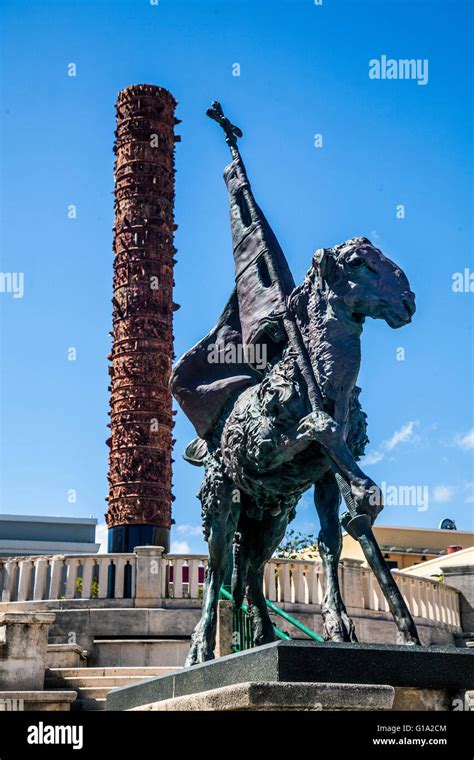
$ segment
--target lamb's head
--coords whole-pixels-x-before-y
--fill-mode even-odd
[[[365,238],[356,237],[330,249],[319,249],[313,256],[313,267],[328,293],[331,302],[350,319],[357,323],[363,323],[365,317],[383,319],[393,328],[398,328],[409,323],[415,311],[415,296],[403,271],[392,261],[386,257]]]

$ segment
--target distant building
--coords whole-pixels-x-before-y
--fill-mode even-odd
[[[418,528],[374,525],[373,532],[389,568],[402,570],[440,557],[444,557],[474,546],[474,531],[460,531],[454,528]],[[341,559],[356,559],[367,565],[360,543],[343,531]],[[319,559],[318,547],[315,545],[298,551],[297,557],[303,559]]]
[[[66,554],[91,554],[99,552],[100,544],[95,542],[95,534],[97,519],[91,518],[73,518],[27,515],[16,515],[0,514],[0,556],[24,556]]]
[[[458,646],[464,646],[474,647],[474,547],[470,546],[458,551],[443,555],[419,564],[414,565],[403,570],[403,573],[419,578],[426,578],[441,581],[448,587],[456,589],[459,595],[459,606],[463,629],[463,633],[458,635]]]
[[[388,565],[392,568],[401,570],[452,553],[461,549],[466,549],[474,546],[474,531],[462,531],[451,529],[420,528],[385,526],[374,525],[373,529],[375,536]],[[365,560],[360,544],[347,534],[343,534],[343,546],[341,558],[348,558]]]
[[[428,561],[404,568],[403,572],[414,576],[428,578],[434,577],[438,579],[442,578],[450,574],[450,569],[454,567],[474,568],[474,545],[456,552],[442,555]]]

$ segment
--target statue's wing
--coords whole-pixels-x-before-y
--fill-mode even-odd
[[[198,343],[181,357],[174,367],[170,382],[173,395],[201,438],[206,437],[214,426],[230,396],[237,390],[259,382],[261,374],[243,361],[237,360],[241,354],[242,338],[236,290],[234,290],[216,326]]]

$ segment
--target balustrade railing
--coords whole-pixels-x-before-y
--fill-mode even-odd
[[[152,605],[156,599],[197,600],[201,598],[207,564],[206,555],[164,555],[160,547],[137,547],[132,554],[73,555],[0,558],[0,606],[17,602],[42,602],[90,600],[133,600],[138,605]],[[264,592],[267,599],[286,608],[290,605],[322,605],[324,591],[323,564],[318,560],[295,560],[274,558],[266,564],[264,576]],[[425,618],[460,628],[459,597],[457,590],[442,583],[393,571],[394,576],[413,616]],[[388,613],[388,605],[372,572],[353,560],[343,560],[339,567],[339,578],[346,606]]]
[[[410,611],[416,617],[425,618],[457,627],[461,626],[459,603],[459,592],[455,589],[440,582],[408,575],[398,571],[392,571],[397,584]],[[368,568],[361,568],[362,579],[363,608],[370,610],[388,612],[389,608],[388,604],[373,573]]]
[[[0,601],[4,603],[33,601],[35,602],[57,600],[123,598],[132,598],[135,578],[135,553],[125,554],[80,555],[58,555],[47,557],[27,557],[0,559]]]

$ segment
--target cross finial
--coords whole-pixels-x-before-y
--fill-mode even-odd
[[[229,119],[225,117],[221,105],[218,101],[213,101],[210,108],[205,112],[208,116],[219,124],[224,129],[225,137],[227,143],[231,149],[237,149],[237,138],[242,137],[242,131],[236,126],[231,123]]]

